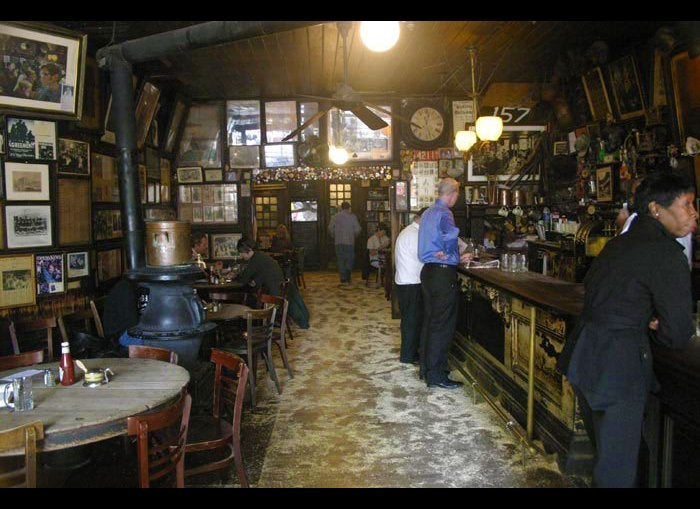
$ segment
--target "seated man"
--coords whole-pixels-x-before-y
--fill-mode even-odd
[[[270,256],[260,251],[255,251],[255,243],[249,239],[241,238],[236,245],[240,256],[247,264],[244,271],[236,278],[244,284],[256,287],[256,289],[262,288],[265,293],[272,295],[279,296],[281,292],[280,285],[284,279],[284,275],[278,263]]]
[[[380,252],[379,250],[389,248],[390,240],[386,234],[386,229],[384,225],[379,224],[374,234],[370,236],[367,242],[367,248],[369,251],[369,255],[370,265],[376,268],[384,266],[385,258],[385,254]]]

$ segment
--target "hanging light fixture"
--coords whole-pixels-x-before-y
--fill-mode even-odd
[[[469,150],[476,143],[476,137],[485,141],[495,141],[499,139],[503,130],[503,125],[502,118],[498,116],[485,116],[476,118],[475,125],[476,133],[469,130],[458,131],[455,138],[455,145],[459,151]],[[475,58],[476,50],[473,46],[468,48],[470,58],[472,87],[473,111],[474,118],[478,116],[478,110],[477,95],[475,73]],[[460,146],[467,148],[460,148]]]
[[[366,47],[372,51],[379,52],[383,52],[392,48],[398,40],[400,33],[400,25],[398,21],[362,21],[360,24],[360,35],[362,40]]]
[[[328,158],[329,156],[330,161],[337,165],[341,165],[347,162],[349,158],[349,154],[343,145],[341,133],[341,114],[340,109],[335,108],[334,114],[331,114],[333,140],[329,147]]]

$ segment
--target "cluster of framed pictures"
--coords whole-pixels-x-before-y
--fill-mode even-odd
[[[605,121],[614,117],[608,89],[611,91],[619,119],[624,120],[643,115],[645,109],[643,95],[635,61],[633,55],[628,55],[610,63],[607,67],[609,88],[608,87],[601,68],[595,67],[582,75],[583,85],[593,121]]]
[[[222,184],[220,185],[180,185],[178,189],[178,219],[195,223],[238,223],[238,195],[237,184]]]
[[[79,251],[64,253],[21,254],[0,256],[0,308],[6,308],[32,305],[36,304],[36,296],[60,293],[66,292],[68,280],[76,280],[90,275],[90,260],[88,251]]]

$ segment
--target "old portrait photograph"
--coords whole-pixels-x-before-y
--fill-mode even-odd
[[[51,206],[47,205],[34,206],[26,205],[12,206],[8,205],[5,209],[7,236],[7,248],[18,248],[48,246],[52,246],[52,233]]]
[[[81,277],[89,275],[89,259],[87,250],[82,252],[67,253],[67,276],[69,279]]]
[[[61,138],[59,138],[58,174],[71,174],[85,176],[90,176],[90,148],[89,143],[81,141]]]
[[[38,295],[45,294],[60,293],[64,291],[64,279],[63,256],[62,252],[56,254],[36,255],[35,257],[37,288]]]

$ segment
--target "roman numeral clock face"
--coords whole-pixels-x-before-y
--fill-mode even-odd
[[[430,106],[420,106],[410,116],[410,123],[409,142],[419,148],[429,149],[438,147],[442,140],[442,136],[445,131],[445,123],[443,113],[434,107]]]

